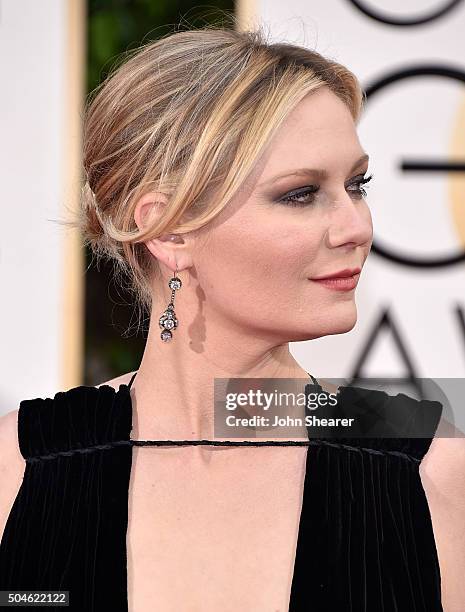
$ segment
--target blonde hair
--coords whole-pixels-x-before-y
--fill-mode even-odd
[[[365,98],[358,80],[350,70],[310,49],[287,43],[268,43],[261,27],[246,32],[208,24],[206,27],[173,33],[139,47],[97,87],[85,109],[83,141],[83,163],[86,181],[82,191],[82,204],[72,225],[79,228],[86,243],[96,256],[110,259],[117,263],[113,270],[127,275],[138,305],[150,312],[152,297],[151,279],[161,277],[156,260],[143,243],[166,233],[182,234],[204,227],[223,209],[241,186],[267,144],[291,110],[309,93],[326,85],[347,105],[356,123],[359,119]],[[134,208],[140,196],[150,191],[160,191],[170,196],[169,204],[154,224],[139,232],[134,220]]]

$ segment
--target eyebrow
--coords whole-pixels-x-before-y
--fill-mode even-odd
[[[321,180],[322,179],[327,178],[328,174],[326,170],[322,169],[299,168],[301,169],[292,170],[280,175],[278,175],[261,184],[261,185],[270,184],[288,176],[314,176]],[[350,173],[354,171],[364,162],[369,160],[369,154],[365,154],[357,160],[351,168]]]

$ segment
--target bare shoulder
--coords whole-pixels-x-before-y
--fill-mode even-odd
[[[14,410],[0,416],[0,482],[3,484],[0,488],[0,536],[3,534],[4,528],[9,514],[22,482],[26,463],[20,452],[18,440],[18,410]]]
[[[465,592],[463,588],[463,578],[465,571],[465,438],[462,432],[446,421],[443,421],[438,428],[437,432],[420,464],[420,474],[423,487],[428,501],[441,572],[441,592],[444,609],[452,612],[465,610]]]
[[[24,467],[25,461],[20,452],[18,440],[18,416],[19,410],[14,410],[0,416],[0,469],[2,473],[2,485],[4,481],[3,478],[7,476],[8,468],[15,468],[22,470]]]
[[[129,384],[131,378],[134,373],[135,372],[131,372],[124,374],[109,380],[96,385],[97,388],[104,385],[110,386],[114,388],[116,390],[118,390],[120,385],[123,384]]]
[[[461,497],[461,501],[465,508],[465,434],[445,419],[441,419],[434,437],[427,452],[420,463],[420,472],[425,490],[435,490],[444,489],[442,493],[454,494],[454,488],[457,495]]]

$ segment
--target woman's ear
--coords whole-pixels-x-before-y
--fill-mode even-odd
[[[159,240],[164,241],[170,241],[178,243],[184,243],[184,241],[180,235],[172,234],[165,234],[161,236],[160,236]]]
[[[134,213],[134,220],[140,231],[152,223],[157,217],[161,215],[168,202],[166,194],[159,192],[151,192],[144,195],[138,200]]]
[[[147,248],[150,252],[158,261],[166,266],[174,273],[176,269],[181,270],[192,266],[192,260],[190,249],[189,241],[184,239],[181,235],[172,234],[164,234],[158,238],[154,238],[144,242]],[[167,195],[161,192],[150,192],[141,197],[138,202],[134,214],[135,222],[139,229],[142,229],[153,223],[157,215],[161,215],[163,209],[168,203],[168,199]]]

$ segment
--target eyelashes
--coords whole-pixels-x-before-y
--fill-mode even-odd
[[[313,204],[315,198],[314,194],[319,191],[320,187],[317,185],[309,185],[307,187],[292,191],[284,197],[279,199],[278,202],[288,206],[305,207]],[[367,197],[367,192],[363,185],[365,185],[373,178],[373,174],[371,174],[367,177],[362,176],[348,185],[348,189],[358,197]],[[311,196],[309,200],[303,201],[299,201],[295,198],[306,198],[307,196]],[[357,189],[349,189],[349,188],[356,185]]]

